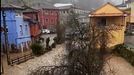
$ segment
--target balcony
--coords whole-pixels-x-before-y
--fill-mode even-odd
[[[124,27],[124,25],[116,24],[111,24],[107,25],[97,25],[98,28],[111,30],[122,30]]]

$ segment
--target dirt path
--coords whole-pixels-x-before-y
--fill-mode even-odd
[[[17,65],[13,66],[14,67],[9,67],[8,71],[4,74],[6,75],[26,75],[31,71],[41,66],[53,66],[53,65],[57,66],[61,64],[62,60],[64,60],[64,58],[67,52],[66,52],[64,44],[60,45],[57,45],[57,47],[51,51],[39,57],[34,57],[36,58],[27,61],[27,62]]]
[[[106,75],[134,75],[134,67],[127,62],[127,61],[120,57],[118,57],[114,55],[111,55],[113,56],[108,56],[110,57],[106,58],[107,62],[105,65],[105,67]],[[110,69],[111,67],[111,71]]]

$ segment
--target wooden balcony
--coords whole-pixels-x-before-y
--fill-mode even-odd
[[[123,29],[125,25],[115,24],[112,24],[108,25],[97,25],[98,28],[111,30],[122,30]]]

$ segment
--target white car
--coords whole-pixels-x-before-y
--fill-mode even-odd
[[[50,30],[46,29],[42,29],[42,33],[46,33],[49,34],[50,32]]]

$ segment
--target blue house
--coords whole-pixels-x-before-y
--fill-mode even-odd
[[[3,28],[3,21],[2,12],[3,10],[6,16],[6,23],[8,31],[8,40],[9,46],[10,48],[12,43],[13,44],[18,48],[16,49],[20,49],[22,52],[25,48],[26,49],[30,46],[28,46],[31,40],[30,34],[28,21],[23,19],[23,15],[21,11],[21,8],[12,6],[12,5],[7,6],[1,7],[2,11],[1,9],[1,28]],[[4,33],[2,30],[1,35],[1,43],[4,47],[4,37],[5,39],[4,34]]]

